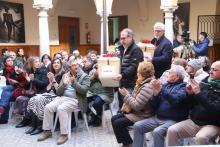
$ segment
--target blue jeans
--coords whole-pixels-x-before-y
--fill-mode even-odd
[[[1,117],[0,119],[3,120],[7,121],[9,117],[10,102],[12,95],[13,90],[15,89],[14,86],[8,85],[4,87],[3,86],[3,90],[1,96],[0,102],[0,106],[5,108],[6,111],[5,112]]]
[[[92,105],[94,109],[95,109],[98,116],[101,116],[102,114],[102,108],[105,103],[106,102],[102,100],[101,97],[100,97],[96,95],[97,96],[88,97],[87,100],[88,98],[88,102],[94,101],[93,105]]]

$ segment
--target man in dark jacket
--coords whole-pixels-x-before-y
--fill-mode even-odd
[[[209,39],[207,37],[207,33],[205,32],[200,32],[199,38],[199,42],[198,44],[194,44],[194,42],[190,42],[190,44],[192,48],[192,49],[196,54],[198,56],[204,56],[208,57],[208,51]]]
[[[217,61],[212,64],[210,72],[210,77],[201,82],[200,85],[193,79],[190,80],[187,87],[187,91],[190,96],[190,102],[193,103],[192,110],[190,115],[190,119],[183,121],[172,126],[168,129],[167,138],[167,145],[170,146],[178,146],[178,139],[183,138],[191,137],[195,137],[195,143],[198,144],[208,144],[210,140],[217,136],[219,131],[220,131],[219,127],[220,125],[220,61]]]
[[[120,55],[121,65],[121,74],[117,75],[114,79],[120,81],[120,87],[123,87],[130,91],[132,91],[135,85],[135,84],[137,77],[137,68],[139,64],[139,62],[143,61],[143,53],[141,49],[135,44],[134,39],[134,35],[132,30],[128,28],[126,28],[121,31],[120,36],[121,41],[122,45],[121,44],[118,48],[120,52],[119,57]],[[119,93],[118,98],[119,96],[119,106],[121,109],[121,107],[123,103],[123,96]]]
[[[147,61],[152,62],[154,66],[155,70],[155,74],[156,78],[160,78],[160,77],[163,73],[165,71],[169,69],[171,64],[173,51],[172,43],[164,36],[165,30],[165,26],[163,23],[157,22],[154,26],[154,34],[155,38],[153,40],[155,41],[151,42],[156,46],[154,53],[154,55],[152,59],[148,58]]]

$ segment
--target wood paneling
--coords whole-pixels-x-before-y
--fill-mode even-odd
[[[98,44],[83,44],[79,45],[79,48],[78,49],[81,55],[84,56],[91,50],[97,51],[99,55],[100,53],[100,45]]]
[[[220,44],[214,44],[213,46],[209,48],[209,58],[211,62],[218,61],[216,60],[220,60]]]
[[[4,48],[8,48],[11,51],[15,51],[16,53],[17,48],[23,48],[26,55],[29,56],[33,55],[35,56],[39,56],[39,45],[11,45],[5,46],[7,45],[2,45],[1,44],[0,49]],[[87,54],[89,50],[94,50],[98,52],[99,54],[100,52],[100,45],[98,44],[81,44],[78,49],[81,55],[83,56]],[[53,55],[57,52],[58,52],[63,48],[59,45],[51,45],[50,48],[50,56],[53,57]]]
[[[17,48],[23,48],[25,53],[25,55],[29,56],[34,55],[35,56],[39,56],[39,46],[37,45],[12,45],[6,46],[7,45],[3,46],[0,46],[1,50],[3,48],[7,48],[11,51],[15,51],[16,53]]]
[[[39,45],[12,45],[8,46],[4,45],[5,46],[0,46],[0,49],[5,48],[7,48],[11,51],[15,51],[16,53],[17,48],[23,48],[25,53],[25,55],[29,56],[33,55],[34,56],[39,56]],[[50,50],[50,56],[52,57],[54,53],[59,51],[60,50],[60,46],[58,45],[54,45],[50,46],[50,48],[51,52]]]

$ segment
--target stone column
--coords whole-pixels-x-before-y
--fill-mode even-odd
[[[108,16],[112,13],[111,10],[113,0],[94,0],[96,6],[97,12],[97,13],[101,18],[101,50],[100,48],[101,54],[107,53],[107,51],[109,44],[109,40],[108,23]]]
[[[163,9],[163,10],[165,14],[165,35],[171,42],[172,44],[174,39],[173,24],[173,12],[179,7],[177,6],[162,6],[159,8]]]
[[[103,54],[107,53],[107,49],[109,45],[109,39],[108,24],[108,18],[107,20],[108,16],[104,16],[107,17],[105,22],[104,19],[104,18],[102,14],[100,15],[101,19],[101,43],[100,48],[101,54]]]
[[[52,4],[50,5],[37,4],[33,4],[33,8],[34,8],[38,9],[39,13],[38,12],[39,22],[39,38],[40,48],[39,46],[40,50],[40,56],[41,58],[43,54],[47,54],[50,55],[50,49],[49,32],[48,21],[48,17],[47,10],[48,12],[49,8],[52,8]]]

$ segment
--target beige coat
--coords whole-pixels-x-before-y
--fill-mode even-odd
[[[149,100],[153,94],[153,91],[150,82],[152,78],[145,79],[147,80],[142,81],[139,87],[135,87],[135,88],[132,93],[133,94],[127,94],[124,98],[124,103],[128,103],[131,109],[131,113],[125,115],[127,118],[133,122],[135,122],[141,120],[145,118],[150,117],[153,115],[153,110],[150,106],[148,102],[149,102]]]

